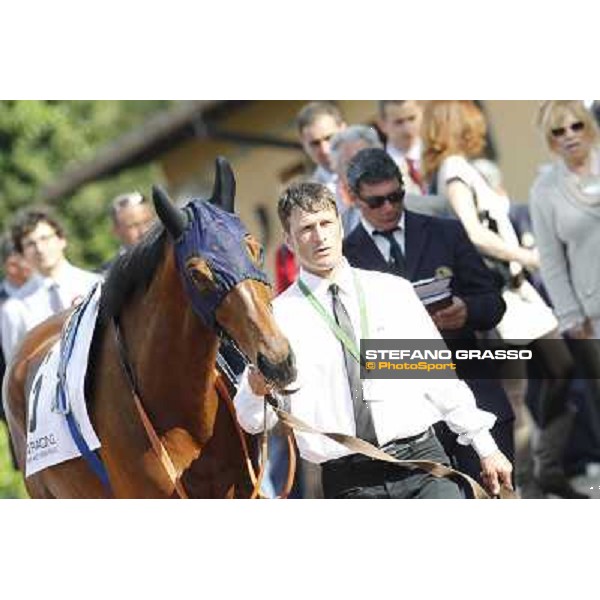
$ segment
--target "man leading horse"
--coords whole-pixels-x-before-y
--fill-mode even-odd
[[[342,229],[333,195],[321,184],[305,183],[290,187],[280,198],[278,209],[286,240],[302,267],[297,281],[274,301],[274,316],[294,348],[298,369],[297,392],[290,397],[291,414],[321,431],[355,436],[399,460],[437,462],[449,467],[449,461],[431,426],[443,419],[459,437],[459,442],[472,445],[480,457],[483,479],[492,495],[499,494],[501,485],[511,489],[511,464],[498,449],[489,431],[495,420],[494,415],[477,408],[474,397],[464,382],[457,380],[370,380],[368,386],[360,380],[358,338],[403,339],[440,339],[439,333],[407,280],[387,274],[351,268],[342,255]],[[321,464],[325,498],[463,498],[461,488],[453,480],[418,469],[410,469],[372,458],[342,445],[325,435],[316,435],[307,429],[295,432],[300,454],[308,461]],[[238,418],[247,432],[258,433],[264,426],[264,397],[273,388],[259,371],[250,368],[246,371],[235,401]],[[266,421],[268,427],[274,423],[276,415],[269,406]]]

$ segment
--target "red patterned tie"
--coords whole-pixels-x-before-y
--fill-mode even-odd
[[[422,176],[416,165],[415,159],[405,158],[408,168],[409,175],[412,180],[420,189],[423,194],[425,194],[426,190],[424,182]]]

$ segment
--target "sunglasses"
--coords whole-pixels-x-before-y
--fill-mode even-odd
[[[405,191],[401,188],[389,194],[381,196],[372,196],[361,198],[359,199],[369,206],[369,208],[376,209],[381,207],[387,201],[393,204],[401,203],[403,200],[405,195]]]
[[[563,137],[566,133],[568,128],[572,132],[579,132],[585,129],[585,125],[582,121],[578,121],[566,127],[560,127],[551,129],[551,133],[553,137],[558,138]]]

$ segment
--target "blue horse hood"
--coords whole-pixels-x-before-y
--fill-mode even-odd
[[[177,267],[182,277],[194,310],[210,328],[216,328],[215,312],[221,302],[233,287],[247,279],[259,281],[271,285],[265,273],[255,262],[249,254],[245,239],[249,234],[246,228],[237,215],[228,212],[208,202],[200,200],[192,200],[184,209],[189,218],[188,226],[175,244],[175,251]],[[188,264],[192,258],[199,258],[205,261],[214,277],[214,286],[207,290],[200,291],[193,279]]]

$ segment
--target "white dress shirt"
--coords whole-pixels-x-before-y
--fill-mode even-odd
[[[414,162],[416,168],[421,172],[422,148],[423,144],[421,139],[417,139],[411,148],[406,153],[400,150],[388,143],[386,146],[386,151],[394,160],[399,166],[408,158]]]
[[[0,311],[0,325],[2,334],[2,348],[7,362],[12,356],[16,347],[28,331],[57,312],[57,309],[63,310],[71,307],[78,303],[101,278],[98,274],[92,273],[73,266],[69,262],[65,261],[54,278],[46,278],[38,275],[33,277],[21,288],[16,296],[6,301]],[[59,297],[52,297],[55,293]]]
[[[273,301],[274,313],[277,322],[289,340],[295,354],[299,378],[289,388],[299,388],[298,392],[290,396],[292,414],[322,431],[355,435],[354,412],[341,344],[320,315],[302,293],[296,282]],[[489,432],[495,421],[493,414],[477,409],[472,393],[464,383],[457,379],[407,379],[403,380],[364,380],[364,399],[369,401],[379,444],[422,433],[439,420],[445,420],[451,429],[459,435],[458,441],[465,445],[471,443],[481,457],[489,456],[498,449]],[[357,276],[364,294],[368,315],[369,337],[379,339],[440,339],[440,334],[416,295],[411,284],[402,278],[382,273],[351,268],[345,259],[334,279],[340,289],[340,297],[350,316],[358,342],[361,335],[360,312],[353,274]],[[249,433],[259,433],[263,427],[263,398],[253,395],[245,372],[234,401],[240,425]],[[349,454],[346,448],[322,436],[297,432],[296,439],[302,457],[311,462],[319,463]],[[332,301],[328,288],[332,282],[301,270],[299,275],[324,308],[333,316]],[[276,421],[276,415],[268,408],[267,426],[272,427]]]
[[[338,177],[336,173],[328,170],[319,164],[310,177],[310,181],[311,181],[325,185],[337,198],[337,193],[336,195]],[[338,211],[340,208],[339,203],[338,205]]]
[[[361,216],[361,223],[375,244],[385,260],[389,263],[390,261],[391,250],[390,243],[386,237],[382,235],[373,235],[376,230],[374,226]],[[403,253],[406,257],[405,246],[405,214],[404,210],[397,225],[398,229],[395,230],[393,234]]]
[[[422,174],[422,142],[419,138],[408,151],[404,152],[400,150],[388,143],[385,150],[398,166],[402,175],[405,189],[408,194],[417,195],[423,195],[423,192],[419,185],[411,178],[407,159],[411,160],[418,171]]]

